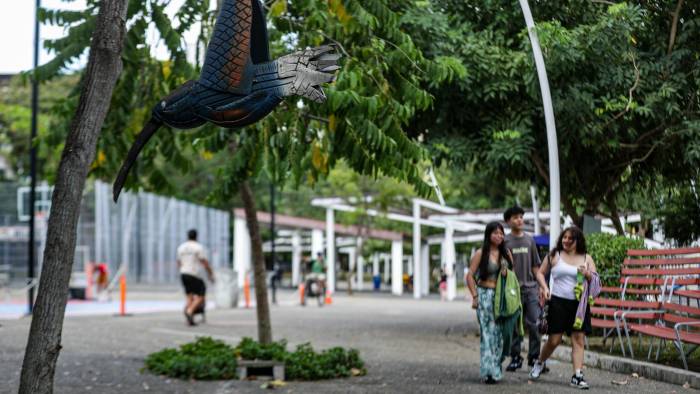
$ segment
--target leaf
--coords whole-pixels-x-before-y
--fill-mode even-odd
[[[275,0],[270,7],[270,15],[273,17],[278,17],[287,12],[287,0]]]

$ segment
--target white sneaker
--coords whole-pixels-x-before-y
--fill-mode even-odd
[[[583,375],[577,376],[578,375],[573,375],[571,379],[570,386],[585,390],[589,389],[589,385],[588,384],[584,379]]]
[[[536,360],[529,374],[529,377],[534,380],[539,378],[545,367],[545,363],[543,363],[538,360]]]

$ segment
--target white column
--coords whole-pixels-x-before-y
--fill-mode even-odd
[[[390,268],[391,270],[391,256],[386,254],[382,256],[384,267],[383,282],[385,283],[389,283],[389,279],[391,274]]]
[[[291,243],[292,247],[292,285],[297,286],[300,281],[300,268],[302,251],[301,242],[301,236],[298,230],[292,233]]]
[[[396,241],[392,241],[391,256],[391,265],[392,287],[392,294],[397,295],[401,295],[403,292],[403,248],[401,239]]]
[[[421,260],[421,247],[420,206],[417,200],[413,198],[413,249],[412,253],[413,257],[413,290],[414,298],[418,299],[421,298],[421,283],[422,285],[421,276],[421,268],[420,264]]]
[[[335,247],[335,236],[334,231],[335,227],[334,218],[334,210],[329,208],[326,212],[326,260],[327,272],[326,277],[327,289],[330,293],[334,293],[335,289],[335,258],[336,254]]]
[[[445,238],[442,245],[443,252],[443,262],[444,264],[443,269],[447,277],[447,300],[451,301],[455,299],[456,295],[456,278],[455,267],[456,261],[454,240],[453,236],[454,232],[452,225],[449,221],[445,229]]]
[[[357,254],[357,258],[356,287],[357,290],[364,290],[364,257],[360,252],[362,248],[362,238],[357,238],[357,247],[355,251]]]
[[[539,207],[536,194],[536,188],[534,184],[531,184],[530,188],[532,203],[534,218],[534,235],[539,235],[541,230],[540,224],[539,211]]]
[[[429,283],[430,279],[429,258],[429,246],[427,243],[421,246],[421,259],[420,263],[421,272],[420,276],[421,282],[421,294],[425,296],[429,295]]]
[[[237,272],[238,288],[243,289],[245,278],[245,276],[250,268],[251,256],[251,242],[245,219],[241,218],[234,218],[234,268]]]
[[[380,270],[379,263],[379,255],[378,253],[374,253],[372,256],[373,270],[373,276],[375,276],[379,275]]]
[[[312,259],[316,259],[318,253],[323,253],[323,231],[319,229],[313,229],[312,234],[311,245]]]

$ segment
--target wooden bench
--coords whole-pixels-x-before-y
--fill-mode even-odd
[[[634,357],[632,344],[628,333],[632,331],[658,339],[656,357],[657,361],[663,341],[672,341],[678,350],[686,370],[688,369],[686,356],[696,349],[700,344],[700,308],[669,302],[662,304],[661,308],[656,310],[634,311],[624,312],[621,316],[622,323],[626,334],[630,355]],[[627,318],[649,321],[651,323],[628,323]],[[650,358],[654,343],[652,339],[646,359]],[[691,345],[690,351],[686,354],[684,345]]]
[[[627,257],[623,263],[619,280],[619,286],[604,286],[601,290],[601,295],[594,301],[594,305],[591,309],[592,319],[592,327],[603,329],[603,344],[612,336],[610,350],[611,352],[616,338],[611,334],[616,333],[623,356],[627,354],[622,340],[620,318],[624,312],[648,310],[658,310],[662,303],[671,301],[674,294],[678,297],[695,298],[700,303],[700,291],[693,289],[675,290],[681,287],[693,286],[699,284],[700,272],[700,257],[683,257],[692,254],[700,254],[700,248],[683,248],[681,249],[646,250],[628,250]]]

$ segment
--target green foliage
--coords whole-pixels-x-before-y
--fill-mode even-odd
[[[670,189],[664,197],[660,198],[661,203],[656,211],[660,220],[665,236],[674,239],[678,245],[689,245],[700,238],[700,200],[696,191],[694,182],[690,184],[678,185]]]
[[[31,86],[19,77],[15,77],[5,86],[0,86],[0,154],[8,164],[14,175],[20,178],[29,175],[29,158],[31,123]],[[33,142],[37,148],[38,165],[37,169],[40,179],[47,179],[47,175],[56,171],[62,148],[62,141],[48,141],[51,134],[51,126],[58,117],[52,109],[66,97],[73,88],[78,78],[72,76],[64,76],[39,86],[38,119],[37,130],[38,138]]]
[[[353,376],[367,373],[357,351],[353,349],[347,350],[337,347],[317,352],[307,343],[300,345],[292,353],[286,350],[287,343],[283,340],[269,344],[263,344],[246,337],[234,348],[220,341],[207,337],[200,337],[194,342],[181,345],[179,349],[166,349],[149,355],[145,361],[145,368],[153,373],[184,379],[212,380],[217,379],[236,379],[237,360],[273,360],[285,362],[285,372],[287,380],[319,380]]]
[[[357,374],[365,374],[366,370],[357,350],[352,349],[348,350],[338,347],[331,348],[318,353],[312,348],[310,344],[306,343],[298,346],[294,352],[289,353],[285,361],[285,374],[292,380],[319,380],[353,376],[353,369],[357,370]]]
[[[209,337],[199,337],[194,342],[181,345],[179,349],[169,348],[149,355],[145,361],[145,367],[152,373],[185,379],[211,380],[222,379],[232,379],[236,377],[236,371],[237,361],[232,348],[221,341],[215,340]]]
[[[554,2],[531,2],[546,65],[554,105],[560,161],[562,206],[579,223],[582,211],[615,215],[628,204],[627,185],[637,192],[649,190],[641,185],[647,178],[662,174],[676,180],[688,180],[687,167],[697,168],[700,107],[697,94],[700,90],[700,40],[700,20],[697,5],[686,2],[681,10],[674,47],[669,48],[672,16],[678,1],[609,4],[571,0]],[[424,9],[412,8],[403,16],[417,46],[435,58],[446,53],[459,58],[469,72],[463,77],[457,77],[452,89],[429,89],[435,97],[432,110],[418,113],[414,129],[425,134],[436,159],[454,166],[490,174],[495,184],[533,179],[545,190],[548,181],[547,144],[539,85],[521,10],[516,2],[501,0],[458,1],[454,0],[435,0],[424,5]]]
[[[622,236],[600,233],[596,233],[587,236],[586,245],[589,253],[595,262],[597,271],[599,274],[604,286],[618,286],[623,262],[629,249],[645,249],[643,238],[629,238]]]
[[[315,351],[309,343],[298,345],[295,351],[289,353],[286,349],[286,341],[274,342],[265,346],[249,338],[244,338],[235,349],[236,354],[242,359],[275,360],[285,362],[285,374],[288,380],[318,380],[352,376],[355,368],[355,374],[366,374],[363,361],[359,358],[359,354],[355,349],[346,350],[340,347],[330,348],[319,353]]]
[[[335,84],[327,89],[327,104],[301,103],[298,98],[291,98],[282,104],[283,108],[250,128],[233,131],[204,127],[189,133],[161,129],[141,154],[139,161],[150,165],[137,167],[127,187],[137,183],[149,190],[172,193],[179,187],[169,175],[203,169],[202,159],[227,163],[217,172],[211,200],[229,202],[236,193],[240,181],[253,178],[263,171],[277,184],[314,184],[327,175],[339,160],[344,160],[357,172],[371,176],[386,175],[412,184],[422,196],[432,191],[422,178],[429,159],[422,147],[406,134],[416,112],[430,109],[433,96],[425,89],[467,75],[460,60],[446,54],[432,60],[423,56],[404,29],[402,16],[413,4],[390,0],[374,0],[370,2],[274,1],[268,14],[272,56],[276,57],[293,49],[335,42],[345,56]],[[111,106],[98,147],[98,156],[104,159],[95,162],[91,175],[111,180],[135,135],[148,118],[150,109],[157,100],[186,80],[197,78],[199,64],[191,65],[186,62],[183,34],[201,21],[196,50],[199,58],[213,26],[215,14],[209,10],[209,2],[185,1],[172,21],[165,13],[166,2],[152,0],[134,1],[129,4],[127,36],[123,55],[124,70],[115,90]],[[66,68],[76,56],[83,53],[89,44],[87,30],[94,20],[96,2],[90,1],[85,12],[45,11],[41,20],[67,28],[68,36],[48,44],[57,54],[55,61],[39,70],[40,78],[50,78]],[[145,35],[154,26],[172,60],[161,62],[150,57],[151,48]],[[71,116],[66,116],[61,126],[51,129],[57,134],[66,134]],[[231,157],[232,146],[237,153]]]
[[[252,360],[271,360],[284,361],[288,353],[286,349],[287,344],[285,340],[269,343],[271,344],[262,344],[248,337],[244,337],[236,347],[234,351],[237,357],[241,359]]]

